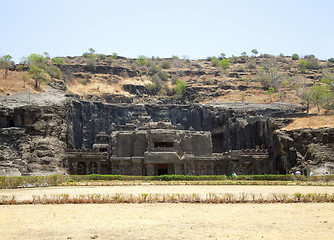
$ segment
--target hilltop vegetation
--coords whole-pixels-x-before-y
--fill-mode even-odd
[[[138,56],[135,60],[119,56],[115,53],[108,55],[95,53],[94,49],[90,48],[89,51],[78,57],[59,57],[51,59],[47,53],[43,55],[33,54],[27,57],[19,64],[13,64],[9,55],[3,56],[0,61],[2,76],[0,94],[9,94],[33,88],[39,91],[43,91],[43,83],[65,90],[69,93],[75,94],[84,99],[98,100],[108,102],[136,102],[179,103],[195,102],[199,103],[218,102],[250,102],[267,103],[280,101],[303,104],[307,110],[315,106],[318,112],[322,109],[329,110],[333,108],[334,102],[334,59],[320,60],[313,55],[309,55],[302,58],[296,53],[291,56],[262,54],[260,56],[256,49],[252,49],[252,57],[243,52],[240,56],[234,56],[227,58],[223,52],[218,56],[205,59],[192,60],[175,56],[168,58]]]

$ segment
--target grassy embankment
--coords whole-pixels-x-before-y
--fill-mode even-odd
[[[84,185],[99,186],[130,185],[139,185],[143,184],[160,185],[324,185],[329,186],[334,185],[334,175],[306,177],[302,175],[298,176],[286,175],[240,175],[236,177],[228,177],[224,175],[205,175],[201,176],[185,175],[173,175],[151,176],[136,176],[114,175],[105,175],[94,174],[90,175],[73,175],[69,176],[61,175],[39,176],[0,177],[0,189],[35,187],[60,186],[80,186]]]

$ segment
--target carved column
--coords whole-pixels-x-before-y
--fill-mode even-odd
[[[90,162],[86,162],[86,175],[88,175],[90,171],[89,172]]]
[[[175,174],[176,175],[182,175],[181,166],[181,164],[174,164]]]
[[[142,161],[138,159],[132,159],[132,173],[133,175],[138,176],[142,175]]]
[[[153,176],[154,174],[154,165],[152,164],[147,164],[146,168],[147,166],[147,175],[149,176]]]

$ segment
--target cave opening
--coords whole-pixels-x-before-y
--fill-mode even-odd
[[[9,127],[14,127],[15,126],[14,121],[15,120],[11,119],[9,121]]]
[[[218,133],[220,134],[212,134],[212,149],[213,153],[220,153],[224,152],[224,146],[223,148],[224,138],[224,134],[222,133]]]
[[[163,175],[168,175],[168,164],[157,164],[156,166],[157,170],[157,174],[158,176]]]

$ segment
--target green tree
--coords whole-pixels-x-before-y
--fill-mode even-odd
[[[92,48],[89,48],[89,50],[90,54],[94,54],[95,52],[96,51]]]
[[[225,53],[221,53],[220,55],[224,60],[226,56],[226,54]]]
[[[308,89],[307,91],[303,91],[300,95],[300,97],[302,100],[302,105],[306,105],[307,113],[309,113],[310,105],[310,104],[312,100],[312,96],[310,91]]]
[[[322,82],[328,87],[329,91],[324,98],[325,103],[326,101],[325,107],[328,109],[333,109],[334,107],[334,74],[332,73],[328,73],[322,78]]]
[[[15,64],[13,63],[15,62],[11,61],[12,57],[13,56],[7,55],[0,57],[0,68],[4,69],[4,79],[7,79],[8,75],[8,72],[10,68]]]
[[[24,87],[25,89],[26,82],[29,81],[30,77],[30,75],[28,73],[24,73],[22,76],[22,78],[24,82]]]
[[[255,55],[256,58],[256,56],[259,52],[255,49],[254,48],[251,52]]]
[[[29,66],[28,71],[31,77],[35,82],[35,89],[39,89],[41,82],[48,82],[48,78],[53,78],[62,79],[62,73],[60,69],[56,66],[55,65],[51,65],[52,62],[47,60],[43,55],[37,54],[32,54],[25,58],[23,62]]]
[[[275,92],[277,92],[281,83],[285,78],[285,77],[283,74],[279,73],[277,69],[275,68],[271,68],[267,70],[261,70],[258,74],[258,79],[265,88],[270,89],[268,88],[273,88]]]
[[[41,81],[42,82],[47,82],[48,80],[48,75],[45,71],[45,70],[41,68],[36,65],[32,65],[29,67],[29,71],[31,78],[35,80],[35,89],[39,89]]]
[[[327,75],[326,73],[324,77],[323,75],[322,82],[325,83],[330,89],[330,90],[334,92],[334,74],[332,73],[328,73]]]
[[[325,98],[329,91],[328,87],[323,85],[317,84],[312,86],[309,92],[310,96],[310,99],[313,104],[317,106],[318,112],[320,112],[320,107],[324,101]]]
[[[247,53],[246,52],[242,52],[241,55],[241,59],[243,60],[247,60],[248,58]]]

